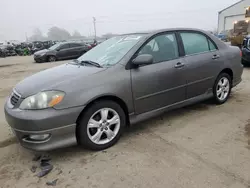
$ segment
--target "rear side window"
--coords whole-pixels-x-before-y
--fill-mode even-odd
[[[185,32],[181,32],[183,33],[180,33],[183,42],[185,53],[186,55],[199,54],[197,53],[209,52],[209,46],[207,38],[203,35],[198,33]]]

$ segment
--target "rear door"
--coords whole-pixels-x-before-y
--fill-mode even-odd
[[[183,46],[185,53],[186,71],[187,85],[187,99],[195,97],[204,94],[208,92],[212,92],[213,85],[221,66],[223,66],[223,62],[218,49],[215,43],[206,35],[200,32],[192,31],[180,31],[179,34],[182,40]]]
[[[70,50],[69,54],[70,52],[70,57],[73,58],[77,58],[82,55],[82,53],[83,45],[79,43],[71,43],[70,46],[69,52]]]

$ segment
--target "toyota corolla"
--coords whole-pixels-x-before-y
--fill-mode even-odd
[[[79,144],[89,149],[100,150],[107,148],[115,144],[122,134],[125,127],[160,113],[211,98],[218,104],[222,104],[227,101],[232,88],[241,82],[243,68],[241,64],[241,53],[239,48],[226,45],[214,36],[201,30],[191,29],[166,29],[147,33],[134,33],[114,37],[102,43],[72,62],[43,71],[26,78],[15,86],[5,105],[6,119],[22,146],[33,150],[44,151]]]

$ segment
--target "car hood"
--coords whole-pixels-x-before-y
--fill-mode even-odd
[[[39,55],[47,52],[51,50],[45,49],[44,50],[40,50],[33,54],[35,55]]]
[[[15,89],[22,97],[23,98],[33,95],[41,91],[49,90],[58,89],[58,85],[62,85],[69,84],[71,79],[72,81],[78,77],[80,78],[78,79],[84,79],[84,77],[88,77],[101,71],[106,70],[103,68],[99,68],[91,66],[82,66],[71,64],[65,64],[59,66],[42,71],[26,78],[20,82],[16,85]],[[60,86],[59,89],[60,91]]]

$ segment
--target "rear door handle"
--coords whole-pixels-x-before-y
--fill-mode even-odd
[[[220,56],[218,55],[213,55],[212,59],[215,59],[213,60],[220,58]]]
[[[185,66],[185,64],[180,62],[178,62],[175,66],[175,68],[181,68]]]

